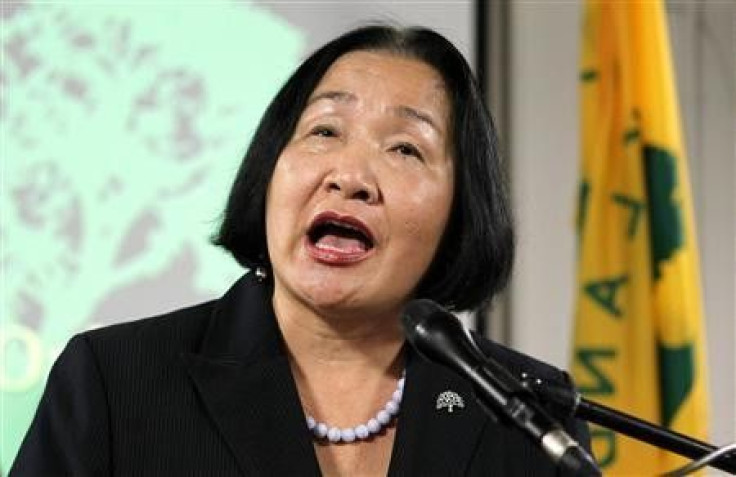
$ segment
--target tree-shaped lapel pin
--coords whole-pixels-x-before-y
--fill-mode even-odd
[[[439,410],[443,409],[447,409],[448,413],[453,413],[455,407],[464,408],[464,401],[462,397],[457,393],[453,391],[448,390],[441,393],[438,397],[436,403],[436,409]]]

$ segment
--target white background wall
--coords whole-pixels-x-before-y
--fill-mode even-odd
[[[578,175],[578,69],[581,5],[576,1],[516,1],[511,2],[510,21],[510,120],[507,137],[519,242],[518,257],[510,299],[510,332],[511,346],[562,367],[568,367],[571,344],[575,273],[574,217]],[[702,264],[710,376],[711,440],[718,445],[736,440],[736,193],[736,2],[703,2],[670,2],[668,11],[688,146]]]

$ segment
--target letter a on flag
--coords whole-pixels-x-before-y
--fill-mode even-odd
[[[706,439],[707,412],[704,337],[699,273],[688,172],[682,138],[665,13],[661,1],[588,1],[585,6],[580,77],[582,137],[582,154],[578,212],[578,286],[572,371],[577,384],[587,398],[699,439]],[[684,459],[598,427],[591,427],[594,453],[606,475],[656,475],[686,463]]]

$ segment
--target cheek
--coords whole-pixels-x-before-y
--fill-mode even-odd
[[[297,186],[293,179],[295,174],[279,160],[273,174],[268,190],[266,201],[266,218],[267,240],[270,246],[275,244],[293,224],[296,210],[288,205],[296,203],[294,196],[299,193]]]
[[[273,206],[275,214],[279,214],[286,210],[295,210],[294,204],[304,204],[308,195],[314,188],[315,181],[317,180],[317,167],[310,167],[306,161],[299,161],[289,157],[281,157],[277,164],[272,177],[267,200],[267,206]]]
[[[402,212],[402,226],[405,237],[412,243],[427,250],[427,252],[433,252],[442,237],[449,215],[452,197],[451,190],[447,191],[448,187],[444,183],[440,186],[434,184],[412,194],[411,198],[407,198]]]
[[[285,153],[279,159],[274,170],[268,190],[266,205],[266,224],[267,242],[270,254],[287,254],[301,238],[302,229],[307,219],[306,214],[313,200],[315,191],[321,183],[321,175],[320,168],[312,161]],[[272,260],[278,257],[272,256]]]

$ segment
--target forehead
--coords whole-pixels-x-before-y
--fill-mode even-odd
[[[342,91],[359,96],[377,95],[387,101],[404,103],[408,106],[415,106],[433,109],[444,118],[448,116],[450,105],[444,82],[439,72],[425,62],[394,53],[381,51],[355,51],[346,54],[337,59],[327,71],[311,95],[312,98],[328,90]]]

